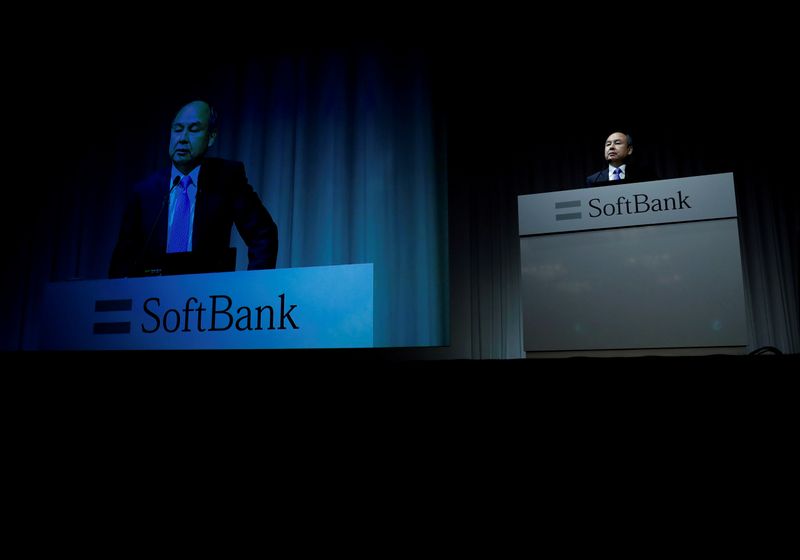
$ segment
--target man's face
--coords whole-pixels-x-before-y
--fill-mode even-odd
[[[210,113],[208,105],[201,102],[193,102],[181,108],[172,123],[170,141],[170,156],[175,166],[183,173],[187,173],[197,166],[209,147],[214,143],[216,133],[210,133],[208,128]]]
[[[607,138],[604,151],[606,160],[616,167],[622,164],[625,159],[632,153],[632,148],[628,144],[627,137],[625,134],[616,132],[612,134]]]

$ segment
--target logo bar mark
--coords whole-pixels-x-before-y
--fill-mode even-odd
[[[131,323],[129,322],[101,322],[93,324],[93,334],[129,334]]]
[[[107,300],[95,300],[95,312],[132,311],[132,299],[109,299]],[[131,322],[97,322],[93,324],[93,334],[130,334]]]
[[[110,300],[97,300],[95,303],[95,312],[127,311],[132,310],[132,299],[112,299]]]
[[[555,209],[574,208],[579,208],[581,205],[581,200],[573,200],[569,201],[555,202]],[[555,216],[557,221],[576,219],[582,218],[582,212],[573,212],[571,213],[557,213]]]

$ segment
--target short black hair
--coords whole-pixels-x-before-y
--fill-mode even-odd
[[[206,104],[209,109],[208,129],[209,133],[217,133],[218,130],[219,116],[214,106],[209,102],[202,99],[197,99],[185,103],[180,106],[177,111],[173,113],[174,117],[184,108],[189,105],[193,103],[201,102]]]
[[[633,140],[632,135],[626,132],[622,132],[622,130],[615,130],[608,134],[607,133],[607,138],[611,136],[612,134],[619,133],[625,134],[629,148],[633,146]]]
[[[218,128],[218,114],[214,106],[207,102],[206,103],[209,108],[209,116],[208,127],[209,133],[216,133]],[[631,143],[629,135],[629,144]]]

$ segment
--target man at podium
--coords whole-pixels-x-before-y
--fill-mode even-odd
[[[633,160],[633,140],[630,134],[622,132],[614,132],[607,137],[604,147],[604,158],[608,165],[602,170],[587,177],[586,182],[589,187],[607,185],[620,181],[630,183],[656,180],[660,178],[654,168]]]
[[[220,271],[217,264],[227,260],[233,223],[248,247],[248,269],[267,269],[276,267],[278,240],[277,226],[258,196],[248,182],[243,164],[239,162],[207,157],[205,152],[214,144],[217,134],[217,115],[212,106],[204,101],[192,101],[179,110],[172,123],[169,147],[172,167],[160,170],[136,185],[125,211],[109,271],[110,278],[162,273],[168,262],[192,259],[195,265],[182,267],[185,271],[200,272]]]

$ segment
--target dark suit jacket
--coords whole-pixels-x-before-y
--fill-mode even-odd
[[[229,247],[232,225],[236,224],[237,229],[248,247],[248,269],[276,268],[278,241],[277,226],[257,195],[248,183],[243,163],[215,158],[204,158],[198,178],[192,238],[192,252],[202,254],[220,253]],[[159,261],[166,253],[168,219],[170,168],[155,173],[136,185],[125,211],[116,247],[112,257],[109,273],[111,278],[142,275],[144,264]],[[147,239],[152,228],[152,238]]]
[[[645,164],[631,161],[626,163],[626,178],[619,181],[609,181],[608,174],[608,165],[602,170],[587,177],[586,182],[586,186],[600,186],[615,183],[619,183],[623,184],[628,183],[651,181],[660,179],[654,168]]]

